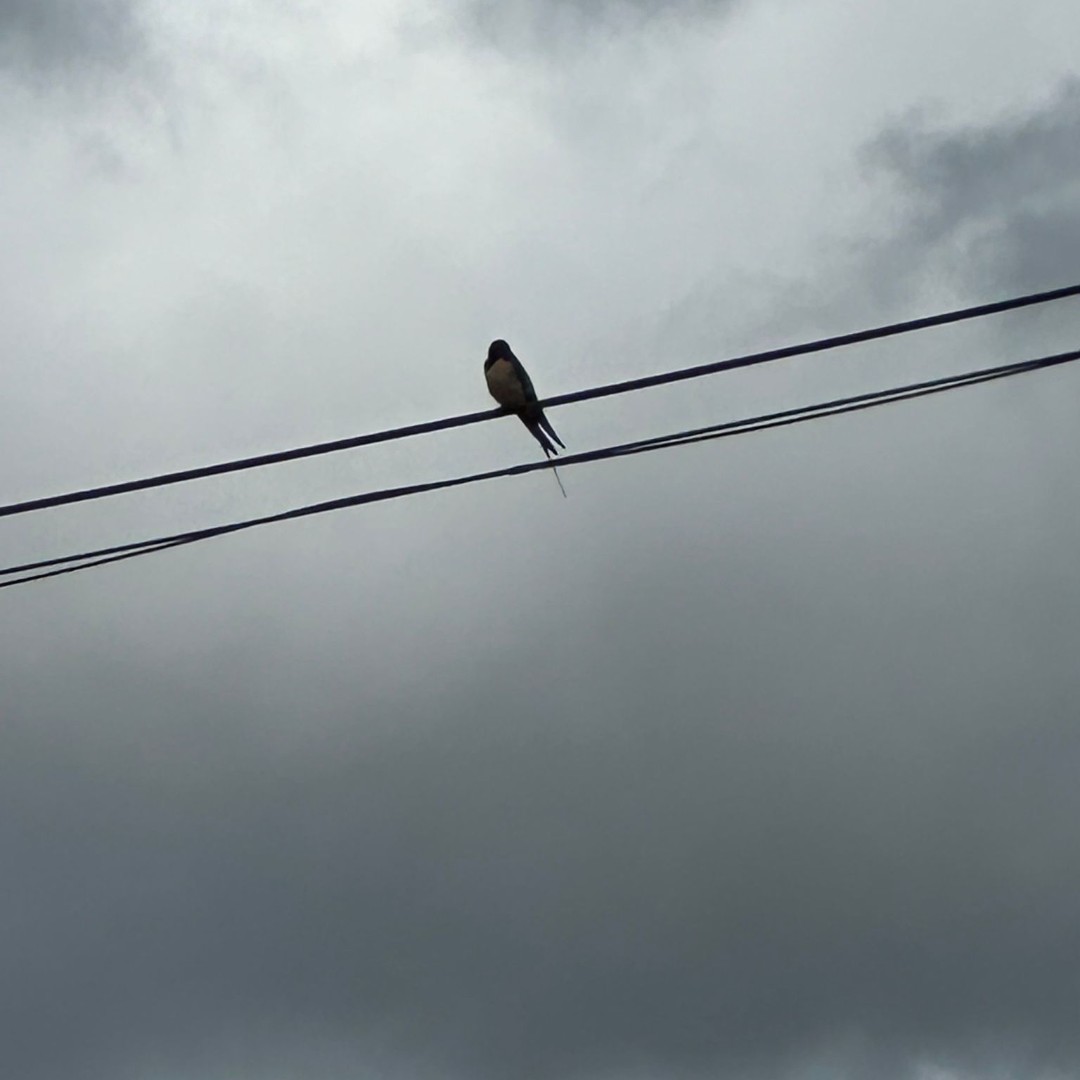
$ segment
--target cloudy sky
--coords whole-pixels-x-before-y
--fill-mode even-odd
[[[1080,1075],[1080,723],[1080,506],[1076,485],[1080,372],[1065,368],[846,418],[565,471],[568,500],[540,473],[278,526],[0,593],[0,1061],[19,1080],[653,1080],[1059,1080]],[[508,337],[545,395],[1080,280],[1080,10],[1073,0],[870,0],[366,0],[218,0],[0,0],[0,503],[489,407],[480,365],[492,337]],[[1080,300],[1043,309],[551,412],[572,451],[1078,346]],[[4,565],[537,456],[522,425],[507,419],[425,438],[0,522]]]

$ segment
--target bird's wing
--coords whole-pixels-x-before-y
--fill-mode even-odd
[[[530,378],[524,367],[518,358],[511,353],[511,363],[520,381],[524,391],[527,401],[537,401],[537,396]]]

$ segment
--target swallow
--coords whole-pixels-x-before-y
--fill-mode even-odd
[[[525,369],[505,340],[497,339],[491,343],[484,366],[486,381],[491,396],[500,404],[515,412],[542,448],[548,458],[558,454],[557,445],[565,450],[565,446],[537,403],[537,396],[530,378]]]

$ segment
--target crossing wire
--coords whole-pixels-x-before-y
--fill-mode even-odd
[[[662,435],[561,457],[558,462],[546,460],[440,480],[379,490],[308,505],[265,516],[0,569],[0,576],[30,575],[0,583],[0,589],[42,580],[262,526],[348,508],[500,478],[523,475],[559,465],[568,466],[644,453],[800,423],[947,391],[1067,364],[1080,359],[1080,349],[962,373],[727,422]]]
[[[1060,300],[1080,295],[1080,283],[1069,286],[834,336],[576,391],[544,399],[540,405],[549,408],[631,392],[727,371],[825,351]],[[488,421],[507,415],[507,408],[497,408],[239,459],[40,498],[0,505],[0,517],[11,516],[296,460]]]

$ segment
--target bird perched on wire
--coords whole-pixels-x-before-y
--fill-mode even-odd
[[[555,444],[565,450],[565,446],[537,403],[537,396],[530,378],[525,369],[505,340],[497,339],[491,343],[484,366],[485,376],[490,394],[498,403],[515,412],[542,447],[547,457],[559,454]]]

